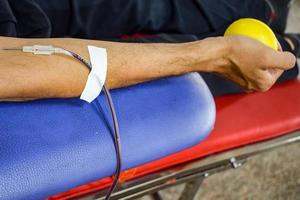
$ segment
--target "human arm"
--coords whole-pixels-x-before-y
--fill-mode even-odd
[[[9,47],[17,47],[37,44],[58,46],[76,52],[89,61],[87,49],[87,45],[91,45],[106,48],[108,53],[108,71],[106,83],[110,89],[123,87],[167,76],[174,76],[196,71],[201,72],[209,72],[216,73],[235,82],[247,90],[259,90],[264,91],[270,88],[280,75],[284,69],[289,69],[294,65],[295,60],[294,56],[286,52],[277,52],[251,39],[237,36],[231,37],[222,37],[210,38],[195,42],[175,44],[148,44],[126,43],[109,42],[90,40],[58,38],[59,39],[25,39],[0,37],[0,48]],[[0,99],[14,100],[19,99],[21,100],[43,98],[60,97],[75,97],[80,95],[85,85],[89,71],[79,62],[73,58],[59,55],[55,56],[48,56],[34,55],[16,51],[6,51],[0,50]]]

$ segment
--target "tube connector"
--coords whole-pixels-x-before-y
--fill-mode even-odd
[[[31,46],[23,46],[22,49],[23,52],[37,54],[47,55],[51,55],[51,54],[55,53],[55,48],[53,46],[49,45],[35,45]]]
[[[52,45],[34,45],[32,46],[24,46],[22,47],[22,51],[28,53],[32,53],[36,55],[51,55],[55,53],[56,54],[65,54],[71,56],[73,56],[68,51],[62,48],[53,47]]]

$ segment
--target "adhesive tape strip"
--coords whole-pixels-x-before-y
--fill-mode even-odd
[[[87,80],[87,82],[83,91],[80,97],[80,99],[81,99],[90,103],[99,96],[106,79],[107,69],[107,52],[105,48],[101,48],[93,46],[88,46],[88,50],[90,57],[92,68]]]

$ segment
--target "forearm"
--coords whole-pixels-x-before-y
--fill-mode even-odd
[[[108,71],[106,83],[109,88],[118,88],[162,77],[178,75],[194,71],[198,71],[209,72],[214,71],[215,64],[219,65],[221,61],[219,52],[223,51],[223,45],[216,41],[217,39],[198,42],[179,44],[144,44],[122,43],[75,39],[28,39],[6,38],[1,37],[0,40],[0,47],[17,47],[37,44],[58,46],[76,52],[89,61],[87,45],[91,45],[106,48],[108,53]],[[6,51],[0,50],[0,99],[30,99],[54,97],[75,97],[80,95],[85,85],[89,71],[86,67],[73,58],[59,55],[51,56],[34,55],[16,51]]]

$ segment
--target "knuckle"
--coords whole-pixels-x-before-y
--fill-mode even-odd
[[[270,89],[272,85],[273,84],[268,83],[265,83],[258,85],[258,91],[264,92]]]
[[[258,90],[261,92],[265,92],[269,90],[271,88],[268,86],[264,86],[266,87],[262,87]]]
[[[256,85],[256,90],[262,92],[264,92],[270,89],[273,84],[273,81],[271,80],[266,79],[262,79],[258,81]]]
[[[265,86],[259,85],[255,88],[256,90],[257,91],[262,92],[267,91],[267,87]]]

